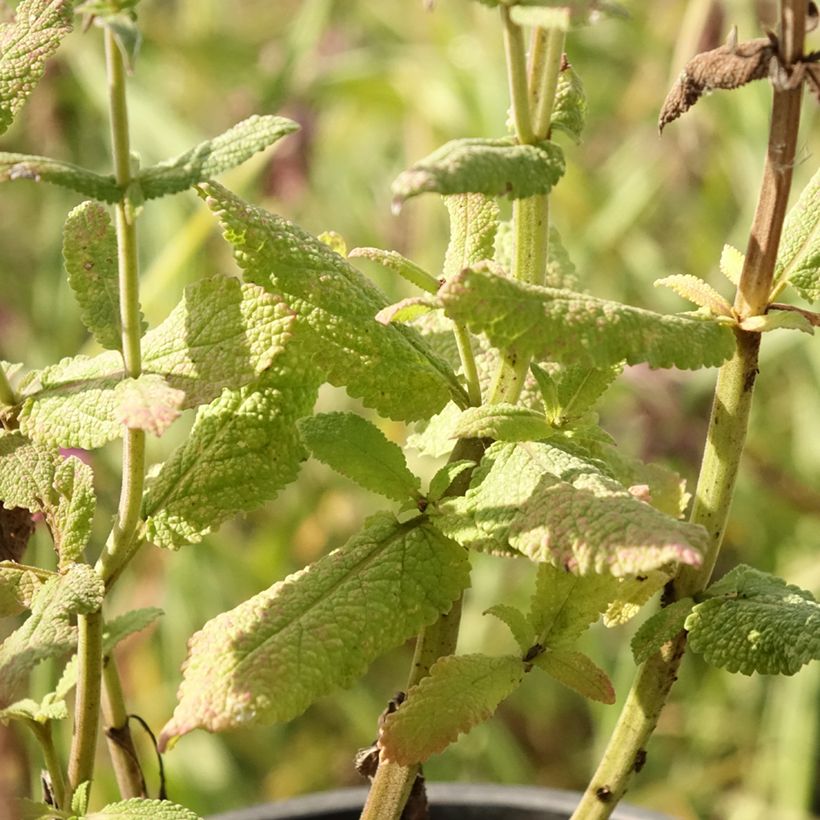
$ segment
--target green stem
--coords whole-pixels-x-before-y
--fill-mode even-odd
[[[533,144],[535,140],[529,104],[529,90],[527,78],[526,53],[522,28],[511,21],[509,8],[503,5],[500,8],[503,25],[504,41],[513,118],[517,139],[522,144]]]
[[[681,567],[673,583],[673,600],[700,593],[709,582],[722,543],[746,437],[754,383],[757,374],[760,336],[737,330],[737,353],[720,368],[703,458],[690,520],[705,527],[711,538],[700,568]],[[574,820],[606,820],[626,790],[633,773],[642,767],[645,749],[677,675],[686,644],[686,632],[681,632],[640,668],[601,761],[573,816]],[[775,89],[767,158],[754,221],[750,233],[749,248],[734,307],[742,317],[765,312],[771,290],[775,260],[789,193],[799,122],[801,89]],[[781,7],[782,29],[791,57],[800,52],[803,40],[806,0],[784,0]]]
[[[87,615],[79,615],[78,620],[78,648],[77,652],[78,676],[75,700],[74,731],[68,767],[68,778],[72,794],[83,783],[92,780],[93,774],[100,713],[102,662],[102,641],[103,621],[100,611]]]
[[[110,656],[105,659],[103,675],[103,713],[105,724],[105,733],[108,749],[121,797],[125,799],[147,796],[145,781],[129,727],[129,718],[114,657]]]
[[[26,724],[30,727],[37,740],[42,752],[45,765],[50,777],[52,794],[57,808],[68,809],[67,796],[67,787],[64,770],[53,741],[52,724],[48,721],[42,724],[37,721],[27,719]]]
[[[480,406],[482,401],[480,382],[471,341],[469,332],[464,324],[454,323],[454,333],[465,379],[469,401],[472,406]]]
[[[561,67],[565,40],[565,32],[557,28],[546,30],[544,66],[539,74],[540,82],[536,95],[536,104],[534,110],[534,131],[537,140],[548,139],[551,125],[551,119]]]

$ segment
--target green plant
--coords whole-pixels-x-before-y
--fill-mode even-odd
[[[40,741],[51,780],[52,805],[29,806],[34,816],[85,814],[103,690],[109,748],[124,799],[144,796],[112,653],[117,640],[158,615],[151,610],[103,620],[102,600],[144,542],[172,549],[196,542],[231,515],[257,507],[294,478],[307,450],[338,472],[395,502],[393,511],[377,514],[348,544],[207,624],[192,640],[177,709],[159,740],[162,745],[199,726],[215,731],[292,718],[332,687],[351,684],[377,655],[419,634],[407,692],[387,710],[377,744],[359,759],[364,771],[376,775],[365,817],[398,817],[425,759],[488,715],[532,671],[539,669],[591,699],[612,702],[612,683],[575,644],[592,621],[624,622],[664,586],[667,605],[635,635],[635,657],[648,659],[637,686],[655,695],[640,737],[607,756],[578,816],[606,816],[620,797],[670,685],[685,638],[711,662],[734,670],[791,673],[818,654],[817,607],[810,595],[750,568],[739,568],[705,590],[722,533],[743,441],[761,331],[787,325],[810,331],[816,316],[806,311],[766,310],[788,188],[786,173],[757,223],[746,259],[727,251],[723,271],[740,283],[741,296],[733,307],[692,277],[666,280],[703,308],[697,314],[661,315],[586,294],[549,218],[549,194],[565,170],[555,131],[580,139],[585,106],[580,79],[562,59],[568,26],[604,9],[485,2],[500,12],[507,53],[515,137],[451,142],[400,176],[393,187],[397,204],[426,191],[443,195],[451,220],[451,240],[439,278],[393,252],[364,247],[348,253],[338,235],[316,238],[207,180],[293,130],[283,118],[256,118],[170,162],[140,170],[129,156],[123,65],[138,41],[130,6],[111,2],[80,5],[103,24],[109,69],[115,174],[108,177],[41,157],[2,156],[6,179],[33,178],[60,184],[115,207],[116,228],[98,203],[85,203],[70,213],[65,230],[65,264],[88,328],[108,352],[33,371],[3,364],[2,499],[24,533],[30,524],[19,508],[44,515],[60,558],[56,573],[11,561],[2,565],[4,612],[33,612],[0,649],[6,702],[38,661],[78,649],[56,691],[39,704],[29,699],[8,704],[3,717],[22,720]],[[627,363],[688,368],[723,365],[707,455],[690,522],[680,520],[687,501],[679,476],[623,457],[597,423],[594,405]],[[245,281],[221,278],[196,282],[164,323],[145,334],[139,310],[134,230],[143,202],[196,185],[232,246]],[[501,603],[488,611],[508,625],[519,648],[506,656],[454,655],[463,593],[469,584],[468,547],[532,559],[538,579],[529,612]],[[39,71],[41,50],[54,48],[71,23],[70,3],[21,2],[4,51],[4,121],[10,121]],[[414,443],[437,452],[442,440],[458,439],[448,461],[423,490],[398,447],[364,416],[346,413],[311,414],[317,388],[329,380],[384,417],[422,423]],[[95,505],[90,468],[58,448],[95,448],[122,435],[124,471],[119,515],[94,570],[84,560]],[[775,288],[790,282],[810,301],[817,298],[816,180],[790,215]],[[145,433],[162,434],[184,408],[200,407],[189,437],[145,483]],[[391,306],[345,258],[368,258],[408,279],[424,293]],[[791,169],[799,90],[780,78],[773,144],[786,146],[775,167]],[[66,773],[50,729],[67,715],[66,697],[76,684],[75,729]],[[118,805],[119,816],[191,816],[180,807],[140,801]],[[800,32],[783,37],[785,66],[799,50]],[[502,224],[495,198],[513,199],[513,219]],[[767,40],[753,54],[769,68],[774,46]],[[787,34],[802,16],[797,4],[786,4]],[[522,26],[533,27],[530,63],[525,62]],[[788,640],[783,652],[768,639],[779,629]],[[634,697],[623,721],[634,726]]]

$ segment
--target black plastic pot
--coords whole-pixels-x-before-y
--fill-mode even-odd
[[[580,797],[579,793],[552,789],[520,786],[502,786],[491,784],[434,784],[427,784],[431,820],[568,820]],[[367,792],[367,788],[353,788],[326,792],[273,804],[268,804],[212,816],[208,820],[358,820]],[[619,806],[612,816],[613,820],[672,820],[669,816],[629,806]]]

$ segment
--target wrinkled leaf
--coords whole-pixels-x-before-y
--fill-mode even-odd
[[[700,307],[707,308],[713,315],[733,316],[732,307],[726,299],[707,283],[698,277],[690,275],[671,275],[653,282],[656,287],[663,286],[672,290],[680,296]]]
[[[74,191],[97,200],[110,203],[118,202],[122,197],[122,192],[112,175],[100,175],[70,163],[46,157],[0,152],[0,182],[24,180],[54,184]]]
[[[190,810],[172,802],[140,798],[131,799],[106,805],[99,811],[84,816],[81,820],[108,820],[113,817],[119,820],[200,820],[199,816]]]
[[[784,223],[775,271],[774,281],[775,285],[782,281],[790,282],[798,291],[803,298],[812,303],[820,299],[820,171],[817,171],[801,194],[797,202],[787,215]]]
[[[730,282],[736,286],[739,284],[745,259],[745,255],[742,252],[730,245],[726,244],[722,249],[719,266],[721,272]]]
[[[186,399],[185,392],[170,386],[163,377],[155,374],[147,374],[137,379],[125,379],[118,394],[119,404],[117,421],[128,428],[144,430],[158,437],[162,435],[179,416]]]
[[[1,561],[0,566],[0,617],[5,617],[17,614],[28,608],[37,592],[45,581],[49,573],[19,564],[14,561]]]
[[[584,87],[579,75],[569,66],[560,72],[556,92],[555,100],[550,122],[551,130],[565,132],[576,144],[581,142],[581,136],[586,123],[587,111],[587,103]]]
[[[430,482],[428,490],[427,498],[429,502],[434,503],[441,499],[447,490],[456,478],[466,470],[476,466],[475,462],[468,460],[458,460],[460,461],[449,462],[436,472]]]
[[[489,438],[500,441],[533,441],[547,438],[556,432],[542,414],[522,406],[501,403],[469,408],[463,411],[459,417],[453,433],[457,438]]]
[[[632,653],[636,663],[641,664],[661,649],[663,645],[672,639],[684,628],[684,624],[695,602],[690,598],[684,598],[665,607],[651,617],[638,629],[631,642]]]
[[[30,699],[23,699],[12,704],[4,709],[0,710],[0,722],[5,724],[12,720],[25,720],[43,724],[51,720],[62,720],[68,717],[68,710],[64,701],[55,698],[54,694],[47,694],[41,703]]]
[[[446,252],[443,271],[445,280],[451,278],[465,268],[473,266],[484,260],[494,259],[496,234],[498,225],[499,209],[494,199],[479,193],[466,193],[445,197],[444,201],[450,218],[450,238]]]
[[[378,322],[385,325],[395,322],[409,322],[438,308],[436,301],[430,297],[420,296],[422,297],[409,297],[382,309],[374,316]]]
[[[395,251],[389,251],[368,247],[354,248],[348,255],[348,258],[363,258],[376,263],[388,270],[398,274],[415,286],[431,294],[437,293],[440,284],[438,280],[415,263]]]
[[[746,331],[762,333],[780,329],[788,329],[801,331],[810,335],[814,335],[814,325],[808,317],[797,311],[786,310],[782,311],[777,310],[761,315],[748,316],[740,322],[739,326]]]

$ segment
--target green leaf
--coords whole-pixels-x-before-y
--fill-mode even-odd
[[[74,456],[63,459],[57,448],[29,441],[22,434],[2,431],[0,435],[0,496],[7,507],[22,507],[30,511],[43,513],[52,535],[58,555],[61,570],[79,558],[91,534],[91,526],[96,504],[91,467]]]
[[[733,354],[735,346],[734,334],[730,328],[694,315],[665,315],[573,292],[530,285],[494,275],[486,270],[466,270],[442,287],[438,294],[446,313],[453,321],[464,322],[475,332],[485,332],[493,346],[515,351],[524,356],[603,368],[625,360],[630,364],[646,362],[653,367],[676,367],[687,369],[719,365]]]
[[[537,642],[547,648],[565,648],[575,642],[598,618],[616,596],[621,581],[607,574],[578,576],[550,564],[539,564],[536,580],[536,586],[530,605],[529,621],[536,635]]]
[[[71,810],[76,813],[81,815],[87,812],[90,785],[90,781],[85,781],[78,785],[71,798]]]
[[[745,256],[742,252],[730,245],[726,244],[722,250],[719,266],[722,274],[735,286],[739,286],[742,271],[745,260]]]
[[[464,733],[491,717],[500,703],[514,691],[522,681],[525,670],[523,661],[517,656],[492,657],[479,654],[441,657],[431,668],[429,674],[407,692],[407,697],[397,710],[384,718],[378,741],[382,758],[404,766],[425,762],[431,755],[442,751]]]
[[[663,588],[670,579],[670,573],[659,571],[652,571],[640,575],[623,578],[616,596],[604,614],[603,621],[604,625],[611,628],[626,623],[637,615],[641,608],[657,593]]]
[[[671,275],[664,278],[659,279],[654,282],[654,287],[663,286],[669,288],[683,298],[701,307],[707,308],[712,314],[733,317],[732,308],[728,301],[705,281],[695,276],[689,275]]]
[[[405,298],[380,310],[375,316],[378,322],[385,325],[396,322],[408,322],[439,308],[437,302],[430,297],[421,296]]]
[[[79,304],[82,321],[103,347],[114,350],[121,350],[121,327],[118,276],[116,234],[106,210],[96,202],[86,201],[72,210],[66,220],[63,237],[63,255],[69,283]]]
[[[147,481],[142,509],[148,539],[157,545],[173,549],[201,541],[204,536],[236,513],[252,510],[275,496],[281,488],[294,479],[305,454],[296,426],[296,420],[310,412],[315,401],[318,380],[309,368],[293,358],[267,371],[258,382],[236,390],[227,390],[211,404],[199,410],[192,430],[185,443],[175,450],[156,475]]]
[[[549,372],[534,362],[530,366],[530,370],[538,386],[543,404],[546,418],[551,425],[559,421],[561,414],[561,406],[558,394],[557,385]]]
[[[43,660],[70,652],[76,646],[76,627],[71,625],[72,617],[78,614],[89,614],[100,609],[105,589],[101,579],[92,568],[84,564],[73,564],[64,574],[50,579],[40,588],[32,601],[30,617],[0,645],[0,707],[13,702],[17,691],[25,682],[29,672]]]
[[[317,239],[339,255],[345,257],[348,255],[347,245],[343,236],[335,231],[325,231],[318,235]]]
[[[46,157],[12,153],[0,152],[0,182],[23,180],[51,183],[80,193],[93,199],[110,203],[118,202],[122,197],[122,192],[111,175],[102,176],[73,164]]]
[[[399,420],[427,418],[440,410],[451,396],[466,403],[463,392],[450,368],[430,351],[416,330],[400,325],[382,325],[373,318],[386,303],[384,296],[344,259],[309,234],[280,217],[243,202],[222,187],[212,183],[201,187],[208,194],[208,204],[217,216],[246,279],[281,295],[302,320],[317,366],[321,367],[332,384],[346,387],[351,396],[361,398],[366,406],[375,408],[380,414]]]
[[[298,426],[304,442],[314,457],[363,487],[397,501],[416,500],[420,498],[420,481],[408,468],[401,448],[387,439],[375,425],[356,414],[336,412],[316,415],[302,419]]]
[[[18,614],[28,608],[37,592],[50,573],[32,568],[13,561],[1,561],[0,566],[0,618]]]
[[[85,816],[81,820],[108,820],[113,817],[119,820],[201,820],[196,813],[173,802],[140,798],[132,798],[127,800],[106,805],[101,810]]]
[[[707,589],[708,600],[695,605],[684,624],[689,633],[688,644],[711,664],[731,672],[793,675],[810,660],[820,660],[820,606],[810,593],[767,573],[741,564]]]
[[[146,200],[171,194],[186,190],[244,162],[256,153],[266,148],[285,136],[299,129],[298,123],[282,117],[267,115],[251,117],[239,123],[218,137],[204,142],[176,157],[141,171],[138,176],[138,182]]]
[[[15,820],[76,820],[76,815],[70,812],[58,810],[47,804],[25,798],[22,798],[16,801],[15,808],[19,811],[19,816]]]
[[[637,498],[605,473],[601,463],[556,447],[549,442],[517,444],[493,443],[473,476],[467,496],[445,500],[440,506],[442,518],[437,523],[447,535],[470,547],[502,551],[511,547],[535,561],[552,563],[582,575],[607,572],[618,577],[641,574],[678,562],[698,566],[708,538],[704,528],[671,519]]]
[[[392,185],[394,208],[410,198],[426,192],[435,192],[445,195],[475,193],[493,197],[506,195],[513,199],[524,198],[548,193],[564,173],[565,165],[563,153],[559,146],[547,141],[536,145],[519,145],[508,139],[462,139],[449,142],[399,175]]]
[[[118,387],[118,422],[131,429],[140,429],[160,437],[179,416],[186,400],[186,395],[184,391],[170,386],[163,376],[155,374],[145,374],[136,379],[126,379]]]
[[[609,705],[614,704],[616,698],[613,686],[608,676],[592,660],[582,653],[567,650],[548,651],[535,657],[533,663],[560,683],[589,699]]]
[[[434,416],[417,432],[410,434],[407,439],[407,446],[416,450],[421,454],[437,458],[447,455],[452,451],[454,444],[453,436],[456,424],[461,412],[460,408],[453,403],[448,403],[442,411]]]
[[[443,271],[445,280],[451,278],[463,269],[494,258],[496,233],[498,226],[499,210],[495,200],[480,193],[467,193],[444,197],[444,202],[447,208],[450,220],[450,240],[446,251]]]
[[[68,710],[64,701],[56,699],[53,693],[49,693],[40,703],[30,699],[23,699],[12,704],[4,709],[0,710],[0,722],[6,724],[12,720],[24,720],[44,724],[52,720],[62,720],[68,717]]]
[[[468,408],[462,412],[453,432],[454,436],[460,438],[489,438],[500,441],[531,441],[547,438],[554,434],[555,430],[541,413],[516,405],[500,403]]]
[[[486,610],[483,614],[492,615],[500,620],[509,628],[523,655],[536,643],[537,635],[530,622],[520,610],[513,606],[498,604]]]
[[[440,285],[438,280],[415,263],[395,251],[389,251],[368,247],[359,247],[349,252],[348,258],[363,258],[376,263],[388,270],[398,274],[415,286],[431,294],[436,294]]]
[[[0,26],[0,134],[5,132],[31,92],[43,75],[46,60],[55,52],[64,36],[71,32],[73,15],[71,0],[22,0],[17,6],[14,22]]]
[[[550,120],[551,130],[564,132],[577,144],[581,142],[581,136],[586,123],[587,111],[587,104],[585,90],[580,77],[570,65],[559,74],[554,105]]]
[[[623,364],[619,362],[611,366],[600,368],[576,365],[551,366],[551,373],[555,382],[561,423],[565,424],[569,421],[579,419],[595,407],[598,401],[623,370]]]
[[[779,329],[793,329],[812,335],[814,334],[814,325],[808,317],[797,311],[789,310],[778,310],[767,314],[750,316],[742,320],[739,325],[743,330],[761,333]]]
[[[693,598],[685,598],[674,602],[664,607],[643,623],[634,636],[631,642],[632,653],[636,663],[641,664],[654,654],[660,650],[663,645],[672,639],[683,630],[685,622],[694,604]]]
[[[469,564],[464,549],[441,535],[422,517],[400,525],[391,515],[381,514],[370,519],[364,531],[334,552],[211,621],[191,638],[176,710],[160,736],[161,749],[171,739],[198,727],[219,731],[246,725],[289,720],[303,712],[312,702],[335,687],[351,685],[375,658],[408,638],[449,610],[468,582]]]
[[[775,270],[774,283],[789,282],[795,287],[803,298],[812,303],[820,299],[820,170],[814,175],[785,219]]]
[[[476,462],[469,460],[460,460],[453,462],[449,462],[436,472],[430,482],[427,495],[427,498],[430,503],[435,503],[441,499],[454,480],[466,470],[476,467]]]
[[[157,390],[156,376],[160,376],[171,389],[184,391],[185,396],[180,405],[167,390],[158,411],[160,418],[146,419],[145,424],[162,426],[175,411],[211,402],[225,388],[237,388],[259,377],[285,350],[295,319],[290,309],[274,296],[256,286],[230,278],[216,277],[187,286],[182,300],[165,321],[143,338],[143,374],[140,379],[151,394]],[[124,415],[136,388],[125,380],[121,354],[113,350],[92,358],[77,356],[35,373],[25,392],[26,398],[19,416],[21,430],[35,439],[67,447],[96,448],[122,435]]]

